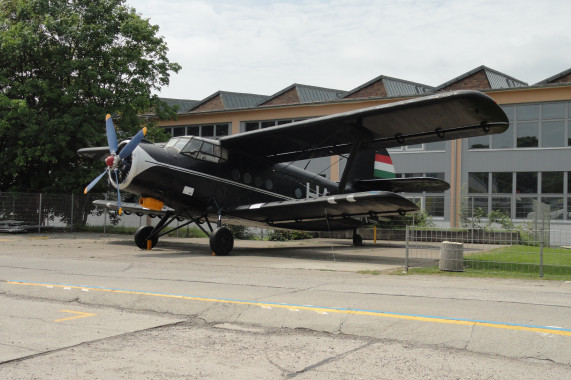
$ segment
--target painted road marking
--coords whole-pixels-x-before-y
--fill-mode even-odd
[[[67,313],[76,314],[75,316],[54,320],[54,322],[61,322],[76,319],[89,317],[96,316],[96,314],[67,310],[60,310],[60,312]]]
[[[157,297],[171,298],[207,302],[215,302],[233,304],[256,306],[269,309],[274,308],[305,310],[312,311],[322,314],[341,314],[360,315],[411,320],[436,323],[450,324],[470,326],[479,326],[492,328],[525,331],[566,336],[571,336],[571,329],[557,327],[529,325],[469,319],[432,316],[368,310],[312,306],[304,305],[262,302],[228,299],[161,293],[98,287],[81,286],[65,284],[56,284],[38,283],[14,281],[5,281],[6,284],[30,286],[62,288],[65,289],[88,289],[92,291],[97,291],[124,294],[143,295]]]

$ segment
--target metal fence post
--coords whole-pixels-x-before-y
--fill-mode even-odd
[[[409,263],[409,240],[410,226],[407,225],[406,227],[405,244],[405,273],[408,273]]]
[[[544,277],[543,259],[544,249],[544,238],[543,240],[544,231],[542,230],[540,234],[540,256],[539,275],[540,277]]]
[[[71,225],[71,232],[73,232],[73,227],[74,223],[73,217],[74,219],[74,195],[72,192],[71,197],[71,215],[70,219]]]
[[[42,232],[41,231],[41,227],[42,211],[42,193],[39,193],[39,204],[38,221],[38,233]]]

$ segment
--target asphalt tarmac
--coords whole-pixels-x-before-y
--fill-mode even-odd
[[[152,252],[136,249],[130,236],[89,234],[0,235],[0,379],[25,378],[242,378],[413,379],[417,378],[524,379],[567,379],[571,377],[571,282],[560,281],[399,275],[386,274],[401,271],[405,250],[398,242],[354,247],[348,241],[323,239],[288,243],[238,241],[231,257],[211,256],[206,239],[163,239]]]

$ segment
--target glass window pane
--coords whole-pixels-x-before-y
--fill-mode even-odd
[[[261,128],[265,128],[277,125],[275,121],[265,121],[261,123]]]
[[[563,219],[564,213],[564,199],[561,197],[556,198],[554,197],[542,197],[541,200],[542,203],[548,205],[550,209],[550,219],[554,220],[559,219]]]
[[[529,214],[533,212],[534,211],[533,206],[533,202],[536,198],[529,198],[520,197],[516,198],[516,218],[521,219],[527,219]]]
[[[511,218],[511,198],[509,197],[492,197],[492,206],[491,204],[492,211],[500,211],[504,213],[509,217]]]
[[[406,149],[409,150],[421,150],[422,148],[422,144],[413,144],[415,145],[410,145],[406,146]]]
[[[469,211],[470,215],[487,214],[488,212],[488,198],[486,197],[473,197],[468,200],[468,204],[471,209],[473,205],[473,211],[471,210]]]
[[[488,172],[469,172],[468,175],[468,181],[469,193],[488,193]]]
[[[516,193],[537,193],[537,172],[517,172],[516,175]]]
[[[542,109],[542,120],[551,119],[561,119],[565,118],[565,103],[561,102],[557,103],[551,103],[543,104]]]
[[[533,105],[521,105],[517,106],[517,120],[519,121],[532,120],[538,120],[539,118],[539,106],[540,105],[537,104]]]
[[[199,136],[200,134],[200,127],[198,126],[188,126],[187,129],[186,134],[190,136]]]
[[[538,125],[537,121],[532,123],[519,123],[517,126],[517,147],[538,147]]]
[[[220,125],[216,125],[216,136],[218,137],[225,136],[229,135],[229,125],[227,124],[218,124]]]
[[[492,149],[500,149],[513,148],[514,143],[513,142],[513,135],[514,131],[513,124],[510,124],[509,128],[504,133],[492,135]]]
[[[510,122],[514,121],[514,118],[515,106],[501,106],[502,109],[506,114]]]
[[[255,130],[259,129],[259,122],[246,122],[245,125],[245,130],[246,132]]]
[[[512,194],[512,182],[513,176],[511,172],[496,172],[492,174],[492,193],[501,193]]]
[[[182,138],[178,140],[174,146],[176,149],[181,150],[183,149],[190,140],[189,138]]]
[[[437,142],[429,143],[425,144],[425,150],[428,151],[443,151],[446,149],[446,145],[445,141],[439,141]]]
[[[542,193],[563,193],[563,172],[542,172]]]
[[[204,125],[202,126],[201,127],[201,136],[206,137],[213,137],[214,135],[214,125]]]
[[[560,147],[565,146],[565,139],[564,141],[565,134],[564,121],[552,121],[548,122],[543,122],[541,127],[542,147]]]
[[[478,136],[480,137],[475,137],[469,138],[469,149],[488,149],[490,146],[489,140],[489,136]]]
[[[185,127],[175,127],[177,128],[173,128],[173,137],[181,136],[185,135]]]
[[[430,197],[426,197],[425,204],[428,215],[435,217],[444,217],[444,197],[442,196],[434,196]]]

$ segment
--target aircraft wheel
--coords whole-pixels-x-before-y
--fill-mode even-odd
[[[362,246],[363,244],[363,239],[361,235],[359,234],[354,234],[353,237],[353,244],[356,246]]]
[[[234,240],[232,233],[227,227],[220,227],[213,231],[210,237],[210,246],[214,254],[221,256],[227,255],[231,252],[233,248]]]
[[[135,233],[134,237],[135,243],[140,249],[142,249],[146,250],[147,248],[147,240],[154,228],[153,226],[141,226]],[[154,248],[158,242],[158,238],[156,237],[151,240],[152,244],[151,247]]]

